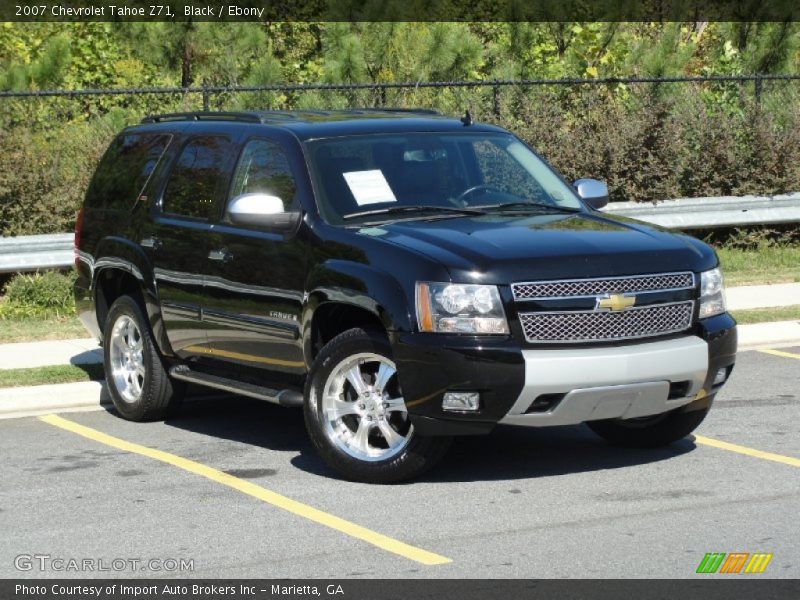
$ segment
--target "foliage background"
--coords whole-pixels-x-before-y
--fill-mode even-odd
[[[221,86],[321,83],[374,83],[579,77],[584,78],[798,73],[800,61],[800,27],[791,23],[272,23],[0,23],[0,90]],[[336,91],[278,91],[213,95],[211,108],[330,108],[386,105],[433,107],[451,115],[469,108],[476,118],[509,127],[549,159],[569,179],[592,175],[609,181],[613,200],[649,201],[677,197],[800,191],[800,81],[765,81],[757,103],[752,82],[619,84],[493,88]],[[95,163],[116,131],[148,113],[201,108],[199,94],[141,95],[126,94],[54,98],[0,98],[0,235],[69,231]]]

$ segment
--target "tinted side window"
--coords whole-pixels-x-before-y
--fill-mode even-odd
[[[162,210],[166,213],[194,218],[209,219],[213,214],[219,186],[223,176],[230,144],[225,138],[208,136],[193,139],[185,145],[171,171],[162,202]]]
[[[245,145],[238,163],[231,188],[231,199],[246,193],[263,193],[280,197],[284,203],[284,208],[287,212],[292,208],[297,187],[286,156],[282,149],[277,143],[266,140],[257,139],[249,142]]]
[[[115,138],[101,160],[92,179],[86,198],[86,205],[103,208],[129,208],[143,191],[145,186],[171,139],[171,135],[160,134],[123,133]]]

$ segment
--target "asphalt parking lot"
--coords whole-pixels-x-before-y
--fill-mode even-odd
[[[800,507],[800,346],[770,354],[760,351],[741,352],[732,378],[696,435],[666,449],[639,451],[611,448],[582,426],[550,429],[499,429],[487,437],[457,439],[444,463],[419,482],[394,486],[372,486],[341,481],[316,456],[306,436],[301,413],[236,397],[187,403],[181,415],[164,423],[134,424],[103,411],[72,413],[45,420],[33,417],[0,421],[0,454],[3,459],[0,504],[0,577],[183,576],[206,577],[428,577],[433,578],[694,577],[697,566],[707,552],[766,552],[774,556],[762,575],[710,575],[714,577],[800,578],[800,539],[796,516]],[[92,560],[95,569],[121,559],[128,562],[121,571],[71,571],[69,560]],[[176,572],[167,570],[180,560],[191,561],[191,570]],[[42,559],[19,560],[18,556],[49,556],[46,570],[41,570]],[[735,446],[718,447],[716,440]]]

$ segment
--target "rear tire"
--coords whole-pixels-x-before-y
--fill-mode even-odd
[[[406,409],[388,342],[383,335],[361,329],[351,329],[334,338],[321,350],[312,367],[306,384],[304,411],[306,426],[312,442],[326,463],[349,480],[381,484],[393,483],[416,477],[432,467],[445,455],[450,443],[450,437],[423,437],[416,434]]]
[[[613,445],[638,448],[653,448],[667,445],[682,439],[694,431],[702,422],[708,413],[709,407],[697,410],[685,411],[681,408],[659,415],[630,420],[614,419],[586,422],[587,426],[595,433]]]
[[[104,364],[107,386],[114,405],[121,416],[131,421],[150,421],[163,419],[177,410],[182,400],[185,389],[184,383],[171,380],[154,342],[150,327],[139,304],[131,296],[121,296],[112,305],[108,313],[104,329]]]

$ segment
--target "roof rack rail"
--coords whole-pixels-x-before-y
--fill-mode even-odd
[[[185,112],[181,113],[172,113],[160,114],[148,116],[142,119],[141,123],[156,123],[170,121],[195,121],[206,120],[213,121],[217,120],[232,121],[237,121],[253,123],[261,123],[263,118],[259,115],[254,113],[240,112]]]
[[[442,114],[435,109],[417,108],[389,107],[365,107],[363,108],[356,108],[350,109],[346,112],[391,112],[415,114],[440,115]]]

